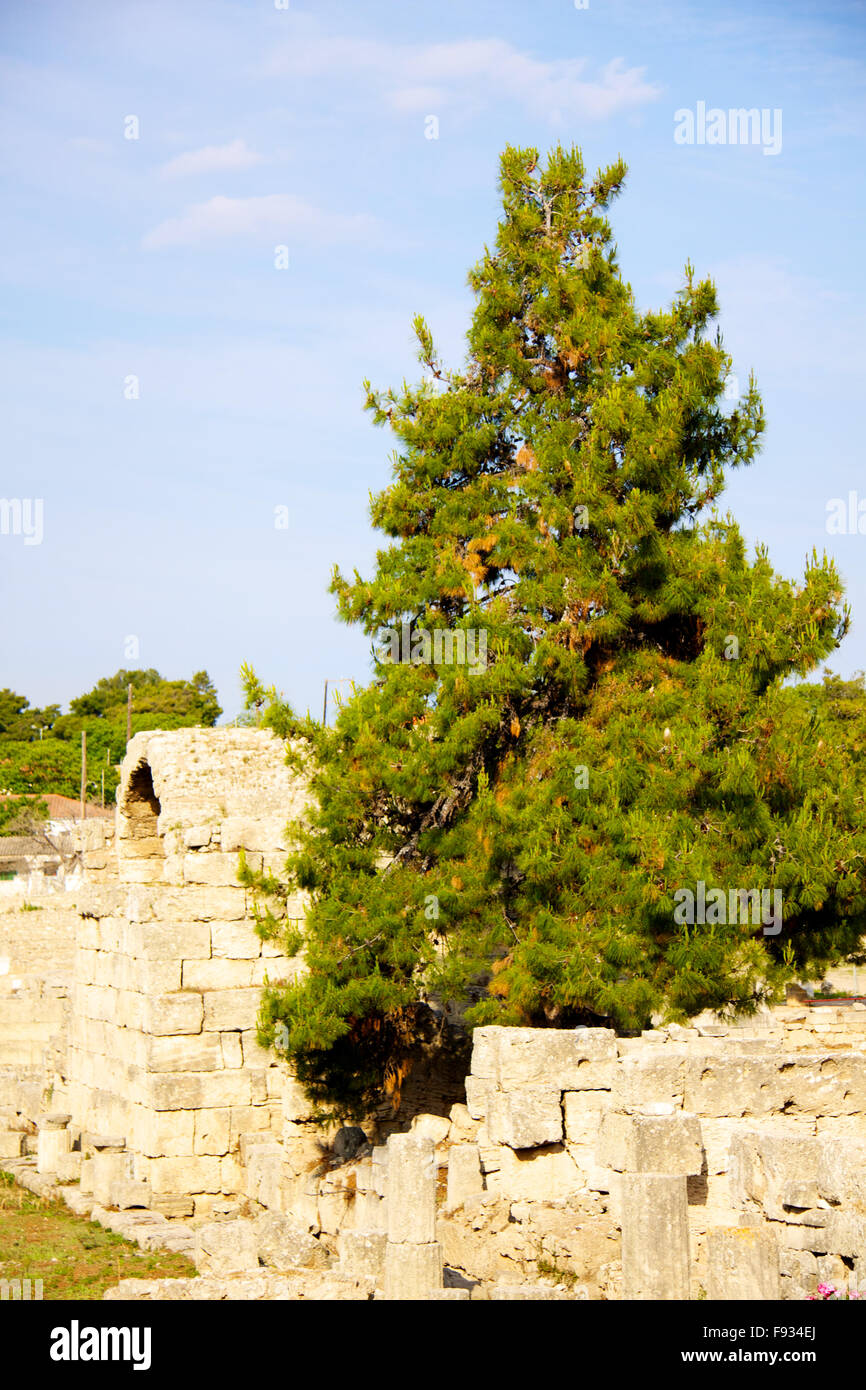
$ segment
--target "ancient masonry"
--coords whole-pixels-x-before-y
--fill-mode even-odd
[[[124,761],[115,825],[97,820],[81,828],[81,885],[71,893],[0,909],[0,1165],[33,1190],[54,1195],[143,1246],[190,1251],[200,1273],[194,1280],[124,1281],[109,1298],[804,1299],[821,1279],[866,1288],[866,1016],[864,1008],[782,1008],[738,1029],[707,1019],[622,1040],[607,1030],[478,1029],[464,1087],[423,1075],[423,1113],[378,1113],[362,1126],[322,1131],[285,1063],[256,1045],[255,1024],[262,985],[300,968],[256,936],[250,897],[237,879],[240,850],[252,866],[281,867],[287,823],[305,812],[306,785],[286,767],[283,744],[262,730],[224,729],[138,734]]]

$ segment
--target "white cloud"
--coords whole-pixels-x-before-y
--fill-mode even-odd
[[[266,65],[267,74],[306,77],[364,73],[372,76],[389,103],[399,109],[417,109],[419,104],[428,104],[435,97],[441,104],[471,96],[472,100],[510,98],[553,121],[576,117],[602,119],[647,103],[660,95],[661,89],[645,80],[643,67],[626,68],[621,58],[614,58],[592,76],[585,59],[569,58],[543,61],[517,49],[507,41],[497,38],[464,40],[426,45],[389,43],[362,39],[335,39],[298,35],[291,45],[279,48]]]
[[[291,194],[273,194],[244,198],[215,197],[187,208],[181,216],[163,221],[143,238],[142,247],[148,251],[181,245],[197,245],[214,241],[254,241],[268,237],[279,241],[291,237],[320,242],[352,241],[369,238],[376,226],[375,219],[364,214],[346,215],[326,212]]]
[[[246,168],[263,162],[263,156],[247,148],[246,143],[243,139],[237,139],[227,144],[220,146],[210,146],[178,155],[163,165],[160,171],[163,176],[173,177],[234,170]]]

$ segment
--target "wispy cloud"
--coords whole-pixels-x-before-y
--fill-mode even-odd
[[[198,245],[216,241],[240,241],[255,242],[267,238],[285,239],[295,237],[310,241],[333,243],[369,239],[378,224],[366,214],[349,215],[327,212],[291,194],[272,194],[244,198],[217,197],[190,206],[178,217],[165,220],[143,238],[142,245],[145,250],[157,250],[173,246]]]
[[[384,91],[387,102],[398,109],[418,109],[435,101],[442,105],[471,97],[473,101],[509,98],[554,122],[569,117],[602,119],[653,101],[662,89],[646,80],[644,67],[626,67],[622,58],[614,58],[593,75],[586,59],[568,58],[545,61],[519,50],[506,40],[493,38],[430,44],[399,44],[383,41],[301,35],[289,45],[282,46],[268,59],[267,74],[317,77],[364,74],[374,79],[378,90]]]
[[[243,169],[262,163],[265,157],[249,149],[243,139],[237,139],[227,144],[219,146],[209,146],[196,150],[183,153],[173,158],[161,167],[160,173],[166,177],[179,177],[214,172],[220,172]]]

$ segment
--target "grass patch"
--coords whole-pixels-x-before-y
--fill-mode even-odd
[[[106,1290],[124,1278],[193,1277],[197,1271],[186,1255],[159,1251],[143,1252],[137,1246],[99,1225],[76,1216],[62,1202],[43,1198],[18,1185],[10,1175],[0,1171],[0,1279],[42,1279],[44,1300],[100,1300]]]

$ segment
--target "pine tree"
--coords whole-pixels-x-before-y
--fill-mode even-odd
[[[368,410],[397,440],[392,483],[371,501],[372,521],[392,542],[378,553],[373,578],[333,576],[340,615],[373,639],[373,680],[345,703],[332,730],[299,721],[247,671],[248,698],[283,733],[301,734],[292,754],[310,770],[317,805],[282,882],[257,880],[278,899],[300,887],[312,895],[303,948],[308,971],[296,984],[264,994],[262,1039],[282,1038],[310,1095],[356,1115],[384,1090],[397,1091],[419,1037],[444,1010],[464,1010],[466,1023],[644,1028],[654,1015],[683,1021],[704,1008],[749,1012],[795,973],[856,951],[864,922],[862,800],[839,747],[820,750],[815,711],[782,683],[809,672],[838,645],[850,621],[835,567],[813,553],[797,586],[775,575],[764,548],[750,561],[736,523],[714,509],[728,470],[753,462],[765,422],[755,381],[734,406],[724,399],[731,361],[716,330],[716,289],[689,266],[669,310],[643,313],[621,275],[606,211],[623,186],[621,160],[587,180],[580,152],[557,148],[542,165],[535,150],[508,148],[500,160],[503,213],[495,243],[469,275],[476,299],[464,369],[446,370],[423,318],[415,320],[423,380],[382,394],[366,384]],[[767,935],[764,921],[680,923],[676,894],[703,882],[709,889],[781,891],[782,929]],[[262,920],[264,933],[282,930],[277,913]]]

